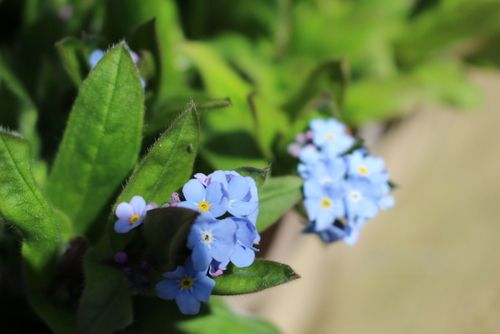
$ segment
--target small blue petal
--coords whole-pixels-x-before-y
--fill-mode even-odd
[[[182,191],[186,201],[194,202],[197,203],[201,201],[205,198],[206,191],[204,187],[198,180],[194,179],[192,179],[185,184]]]
[[[178,283],[174,280],[165,279],[156,284],[155,289],[157,295],[161,298],[166,300],[170,300],[175,299],[180,290],[180,287]]]
[[[200,301],[195,298],[191,293],[185,290],[181,290],[180,292],[175,299],[178,307],[181,312],[182,313],[186,315],[193,315],[199,313],[200,309]]]

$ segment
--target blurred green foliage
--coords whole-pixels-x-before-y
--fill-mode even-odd
[[[94,231],[89,228],[98,219],[106,219],[104,197],[110,204],[122,179],[130,173],[136,158],[155,142],[160,144],[150,151],[136,170],[149,169],[162,176],[162,165],[177,165],[175,177],[162,179],[164,192],[153,193],[160,197],[179,187],[194,163],[196,172],[251,166],[263,168],[272,164],[273,176],[290,174],[295,165],[285,148],[313,117],[334,115],[355,128],[371,121],[384,121],[398,117],[422,104],[439,103],[465,109],[473,108],[480,100],[477,90],[466,77],[467,66],[500,64],[500,1],[494,0],[178,0],[2,0],[0,6],[0,126],[19,131],[27,141],[2,130],[0,153],[18,172],[1,171],[0,177],[18,182],[17,191],[1,186],[2,199],[17,200],[9,194],[22,191],[31,202],[0,204],[5,219],[16,224],[29,240],[23,247],[23,253],[29,265],[27,283],[32,288],[37,285],[37,269],[51,257],[57,244],[49,241],[67,238],[77,212],[64,205],[51,211],[40,191],[47,185],[50,200],[56,205],[72,199],[60,189],[77,175],[88,174],[94,185],[111,177],[113,182],[103,186],[100,204],[80,214],[78,231],[92,239]],[[88,57],[95,48],[107,49],[123,40],[140,56],[139,75],[147,81],[143,97],[137,81],[131,92],[121,90],[115,100],[96,105],[77,99],[71,119],[69,113],[79,90],[91,95],[83,82],[89,72]],[[74,145],[85,146],[89,135],[83,126],[98,132],[102,116],[117,122],[107,131],[119,134],[127,144],[125,151],[119,142],[97,140],[92,146],[98,149],[103,145],[126,155],[116,157],[99,154],[88,162],[89,169],[74,162],[66,140],[58,151],[66,124],[73,138],[82,137]],[[222,321],[244,332],[256,330],[276,332],[270,325],[234,315],[216,299],[200,319],[163,324],[171,329],[196,333],[205,326],[220,327]],[[271,224],[300,197],[299,183],[291,176],[270,179],[261,190],[270,197],[280,193],[282,203],[264,201],[261,206],[277,208],[274,212],[264,210],[258,224],[263,228]],[[31,219],[15,221],[22,204],[33,207],[38,220],[60,222],[60,235],[41,223],[39,231],[23,224]],[[135,316],[146,321],[133,325],[150,332],[162,320],[161,308],[172,308],[168,303],[149,315],[140,310]],[[145,298],[131,301],[129,295],[117,298],[124,301],[123,318],[115,321],[117,327],[129,324],[131,304],[144,305],[159,303]],[[92,284],[84,293],[84,305],[95,302],[88,295],[103,288],[96,281],[102,273],[86,262],[86,269]],[[198,142],[198,123],[196,110],[200,113],[201,144],[188,153],[177,148],[178,141]],[[92,89],[113,91],[116,87],[97,71]],[[20,263],[19,253],[0,253],[0,273],[6,271],[6,263]],[[65,310],[42,306],[42,317],[48,322],[61,317]],[[116,63],[116,73],[138,79],[127,56],[126,64]],[[17,232],[6,229],[0,236],[7,243],[16,244]],[[63,332],[78,320],[67,318],[51,328]],[[20,270],[15,270],[14,287],[2,284],[0,289],[21,290]],[[95,158],[101,164],[113,165],[117,172],[92,170]],[[73,197],[83,196],[92,204],[94,199],[75,185],[74,189],[67,189]],[[172,161],[157,160],[158,151],[177,152]],[[115,113],[124,103],[131,108],[125,119]],[[31,295],[31,304],[44,304],[44,295]],[[143,112],[145,116],[143,143],[135,141],[139,137]],[[90,109],[95,112],[95,124],[86,121]],[[164,131],[176,123],[187,124],[188,131],[178,127]],[[6,330],[20,330],[22,323]],[[55,166],[49,179],[47,175],[51,165]],[[189,102],[191,112],[183,112]],[[59,173],[57,166],[67,164]]]

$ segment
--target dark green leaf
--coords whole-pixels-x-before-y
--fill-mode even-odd
[[[84,54],[84,47],[83,43],[79,40],[75,38],[66,38],[56,43],[55,46],[64,69],[67,74],[75,86],[78,88],[83,81],[83,74],[88,67],[86,62],[86,58]]]
[[[78,310],[78,322],[79,332],[87,334],[96,333],[112,333],[124,328],[132,322],[133,318],[132,301],[127,280],[121,270],[104,264],[98,263],[95,258],[92,251],[89,251],[84,261],[85,287],[83,292]]]
[[[273,224],[302,198],[302,193],[301,189],[302,185],[302,181],[299,177],[293,176],[283,176],[269,179],[262,188],[259,193],[259,215],[257,221],[257,229],[261,232],[263,231]]]
[[[85,233],[93,221],[104,207],[113,193],[130,171],[136,162],[140,148],[144,109],[144,96],[137,70],[131,59],[126,44],[120,44],[106,54],[82,85],[72,110],[47,186],[47,191],[53,203],[67,214],[74,223],[75,234]]]
[[[168,207],[164,208],[160,208],[148,211],[142,230],[146,244],[146,255],[150,264],[160,272],[164,272],[174,270],[176,264],[182,264],[185,259],[182,257],[187,241],[187,236],[194,221],[199,213],[189,209],[173,207]]]
[[[221,276],[215,278],[216,285],[212,294],[221,295],[233,295],[253,293],[259,291],[292,281],[300,277],[287,265],[271,261],[256,259],[254,263],[249,267],[243,268],[238,268],[234,266],[230,266]]]
[[[202,309],[199,315],[195,317],[182,315],[179,311],[174,301],[166,301],[158,298],[140,297],[135,299],[136,320],[131,328],[139,333],[172,333],[195,334],[214,334],[227,333],[250,334],[275,334],[280,333],[273,325],[266,321],[233,313],[221,298],[212,296],[208,304],[202,304]]]

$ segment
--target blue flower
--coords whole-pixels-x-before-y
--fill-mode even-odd
[[[227,203],[227,211],[232,215],[236,217],[247,217],[253,214],[258,208],[258,191],[255,182],[251,177],[239,175],[236,171],[216,171],[209,176],[209,185],[216,182],[221,184]]]
[[[310,221],[315,222],[315,227],[317,231],[325,229],[331,225],[338,218],[345,216],[345,210],[343,200],[344,190],[341,182],[326,187],[322,187],[316,180],[305,181],[304,188],[304,193],[305,197],[304,204]]]
[[[129,203],[125,202],[120,203],[116,208],[115,213],[118,218],[119,219],[115,222],[114,229],[117,233],[127,233],[132,229],[140,225],[143,221],[147,212],[148,208],[144,199],[140,196],[134,196]]]
[[[375,183],[387,183],[389,180],[389,176],[385,169],[385,164],[383,158],[368,156],[364,156],[360,151],[356,151],[346,156],[348,167],[348,174],[353,177],[359,177],[366,178]]]
[[[213,218],[204,216],[199,216],[195,221],[188,236],[188,240],[187,245],[192,251],[191,257],[194,269],[200,271],[207,270],[213,259],[222,263],[229,259],[233,251],[236,240],[235,235],[237,227],[235,221],[229,218],[218,221]]]
[[[188,262],[185,266],[178,266],[175,271],[167,272],[162,275],[166,278],[156,284],[155,289],[158,296],[163,299],[167,300],[171,300],[175,299],[177,305],[182,314],[191,315],[199,313],[200,309],[200,302],[207,302],[215,285],[215,281],[207,276],[205,272],[195,271]]]
[[[300,164],[299,167],[299,172],[304,179],[311,179],[316,181],[322,186],[327,186],[338,182],[342,180],[345,176],[347,167],[345,161],[340,158],[335,158],[333,159],[326,159],[322,161],[313,165],[307,166]]]
[[[342,240],[348,236],[350,228],[345,226],[340,223],[334,223],[327,227],[323,229],[318,231],[314,223],[309,225],[308,225],[304,231],[306,233],[313,233],[318,235],[323,242],[327,243],[331,243]]]
[[[237,225],[236,238],[236,243],[233,251],[230,257],[230,261],[237,267],[248,267],[254,262],[255,258],[255,253],[256,249],[252,245],[257,242],[254,240],[259,240],[260,238],[255,226],[252,222],[247,219],[233,218]]]
[[[216,183],[212,183],[205,188],[201,182],[196,179],[192,179],[183,186],[183,194],[186,200],[178,203],[177,206],[189,208],[200,212],[202,215],[214,217],[221,217],[226,211],[227,205],[223,200],[223,192],[220,184]]]
[[[378,208],[377,201],[380,195],[380,187],[366,179],[360,178],[352,178],[345,182],[345,187],[347,216],[351,219],[355,217],[360,217],[369,219],[375,217],[378,212]]]
[[[316,119],[311,121],[310,127],[313,132],[313,143],[319,147],[330,156],[333,157],[337,156],[346,151],[353,145],[355,141],[353,137],[347,133],[347,129],[345,125],[333,119],[326,120]]]
[[[104,57],[105,53],[103,50],[99,49],[96,49],[90,54],[88,62],[91,69],[93,69],[102,58]]]

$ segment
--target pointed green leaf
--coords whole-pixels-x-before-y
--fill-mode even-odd
[[[24,239],[23,252],[33,269],[41,269],[54,254],[59,246],[60,236],[59,226],[54,218],[52,211],[42,194],[31,173],[29,145],[25,140],[15,134],[0,129],[0,216],[9,223],[14,224],[22,232]]]
[[[71,38],[66,38],[60,41],[55,44],[57,52],[62,63],[64,69],[67,74],[75,86],[79,87],[83,80],[84,79],[82,73],[88,68],[86,60],[84,54],[84,47],[83,42],[75,38],[69,37]]]
[[[259,215],[257,221],[257,227],[258,231],[262,232],[273,224],[302,198],[302,193],[301,189],[302,185],[302,181],[299,177],[293,176],[283,176],[269,179],[262,188],[259,193]]]
[[[67,214],[74,223],[74,229],[77,234],[85,233],[136,162],[140,148],[144,108],[144,96],[137,70],[130,57],[128,49],[125,44],[121,44],[108,52],[83,83],[70,115],[69,121],[47,185],[47,191],[53,203]]]
[[[112,333],[122,329],[131,323],[133,319],[132,300],[129,289],[129,285],[124,275],[120,269],[116,268],[97,262],[92,251],[89,251],[84,261],[85,286],[83,292],[77,314],[78,320],[79,333],[89,334],[96,333]]]
[[[215,278],[216,284],[212,294],[221,295],[233,295],[253,293],[259,291],[292,281],[300,277],[287,265],[271,261],[256,259],[254,263],[249,267],[243,268],[238,268],[234,266],[230,266],[221,276]]]
[[[174,270],[176,265],[183,263],[188,254],[182,254],[186,247],[187,237],[193,223],[199,213],[193,210],[177,207],[167,207],[154,209],[149,211],[143,224],[142,232],[146,243],[145,253],[149,264],[160,272],[164,272]]]
[[[152,147],[136,168],[130,179],[119,197],[117,203],[128,201],[135,195],[141,195],[149,202],[154,202],[158,204],[162,204],[168,201],[172,192],[177,191],[192,175],[192,170],[199,144],[199,124],[198,115],[194,105],[190,104],[185,112],[178,117],[162,135]]]

